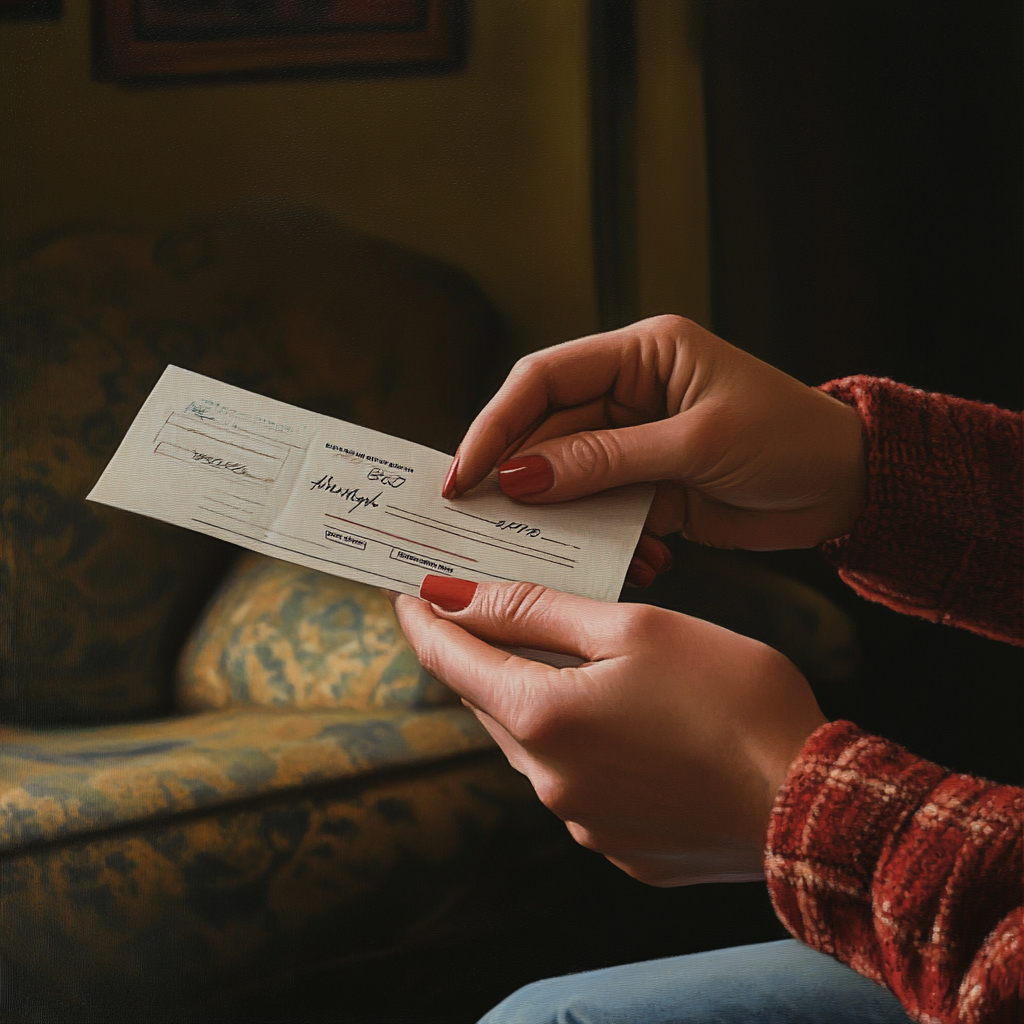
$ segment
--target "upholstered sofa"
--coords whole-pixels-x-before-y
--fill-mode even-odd
[[[2,647],[0,651],[0,866],[4,1013],[12,1021],[304,1019],[300,981],[311,965],[340,981],[336,1007],[316,1020],[461,1019],[443,998],[417,1017],[415,959],[453,938],[498,951],[503,930],[546,926],[544,914],[559,915],[557,891],[508,893],[508,879],[527,865],[564,864],[570,842],[460,702],[422,671],[378,591],[232,548],[203,536],[83,501],[165,364],[174,363],[268,395],[450,451],[507,361],[498,316],[474,284],[454,269],[359,235],[315,213],[293,211],[199,221],[157,231],[77,230],[31,246],[4,270],[2,286]],[[855,676],[855,653],[850,621],[818,594],[768,573],[686,548],[677,571],[688,583],[660,597],[776,643],[819,681],[843,685]],[[359,988],[362,973],[379,989],[379,999]]]

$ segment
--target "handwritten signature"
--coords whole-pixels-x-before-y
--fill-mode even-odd
[[[367,496],[361,495],[358,487],[346,487],[334,483],[333,476],[325,475],[318,480],[311,481],[310,490],[324,490],[337,496],[339,500],[352,502],[350,513],[367,508],[380,508],[377,499],[383,495],[382,491],[373,496]]]
[[[192,455],[193,461],[208,465],[214,468],[219,468],[238,475],[247,476],[247,465],[236,462],[233,462],[193,450]]]

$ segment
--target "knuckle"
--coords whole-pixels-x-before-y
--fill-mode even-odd
[[[528,582],[517,582],[497,587],[483,588],[481,607],[485,615],[489,618],[502,623],[519,622],[529,619],[544,599],[547,592],[546,588],[539,584]]]
[[[665,614],[664,610],[651,605],[637,603],[622,607],[629,608],[622,616],[618,624],[623,636],[636,640],[655,640],[665,629]]]
[[[677,335],[685,335],[695,328],[696,324],[688,318],[675,314],[662,314],[651,319],[657,330]]]
[[[564,782],[559,776],[549,775],[534,781],[534,788],[537,795],[542,804],[560,819],[564,820],[568,813],[569,800]]]
[[[569,454],[577,468],[589,477],[601,478],[617,462],[621,453],[614,433],[603,431],[584,431],[574,436],[570,445]]]
[[[534,353],[519,358],[515,363],[509,373],[509,378],[519,378],[528,375],[536,364],[538,356]]]
[[[561,737],[565,734],[568,723],[558,704],[548,699],[539,698],[536,694],[528,696],[527,688],[523,687],[516,694],[512,715],[513,733],[518,742],[528,749],[541,753],[557,748]]]
[[[519,358],[512,367],[507,379],[519,382],[536,378],[540,380],[546,376],[551,359],[551,350],[547,349],[525,355]]]
[[[420,641],[414,649],[421,666],[431,676],[444,682],[445,678],[443,651],[443,646],[432,639],[427,639]]]
[[[586,849],[596,852],[602,852],[602,844],[597,836],[590,830],[577,822],[566,820],[566,827],[575,842]]]

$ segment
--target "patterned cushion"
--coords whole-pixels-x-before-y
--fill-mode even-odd
[[[402,634],[389,601],[379,589],[248,552],[232,569],[198,624],[184,650],[178,672],[178,704],[189,709],[214,709],[242,702],[303,708],[332,708],[362,710],[427,707],[457,701],[453,693],[425,672]]]
[[[493,750],[493,742],[469,711],[459,706],[417,711],[395,710],[366,713],[347,711],[271,711],[252,707],[144,722],[69,730],[40,731],[0,726],[0,856],[22,846],[83,838],[176,815],[218,811],[228,804],[294,792],[303,787],[359,779],[362,786],[375,771],[416,768],[461,754]]]
[[[122,720],[164,713],[172,708],[174,664],[189,630],[235,550],[203,536],[83,501],[161,372],[169,362],[281,399],[451,450],[470,416],[489,360],[499,353],[500,334],[492,308],[463,274],[418,256],[359,235],[317,215],[299,213],[253,219],[223,219],[159,233],[84,233],[51,241],[6,270],[0,280],[0,504],[4,542],[0,556],[0,599],[0,713],[7,721],[44,724]]]
[[[198,1010],[194,1004],[317,961],[330,963],[429,940],[442,925],[450,927],[466,883],[487,870],[502,879],[500,857],[526,859],[530,845],[543,845],[537,832],[555,822],[466,708],[447,707],[419,712],[276,711],[248,708],[98,728],[45,732],[0,728],[0,886],[5,900],[0,956],[24,983],[24,1000],[5,986],[5,1020],[59,1021],[280,1019]]]

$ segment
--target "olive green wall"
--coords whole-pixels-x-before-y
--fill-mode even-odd
[[[185,85],[130,89],[93,82],[90,76],[87,0],[67,0],[61,22],[0,22],[0,241],[7,252],[35,237],[71,225],[143,225],[254,203],[296,202],[319,205],[349,225],[453,262],[472,274],[498,304],[519,347],[534,348],[595,330],[596,312],[591,260],[587,86],[587,5],[585,0],[477,0],[473,3],[468,63],[460,74],[420,78]],[[703,130],[700,78],[684,7],[676,0],[640,0],[639,206],[641,302],[644,313],[673,310],[706,320],[708,310]]]

